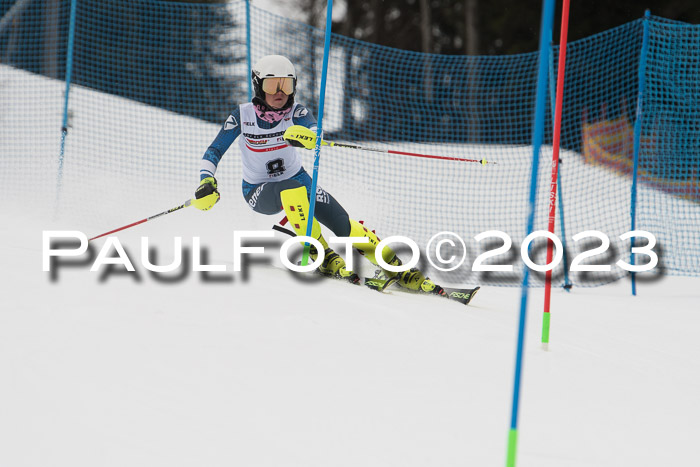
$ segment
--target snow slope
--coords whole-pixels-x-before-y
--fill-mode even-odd
[[[186,246],[195,234],[212,240],[208,247],[225,249],[227,243],[192,227],[203,213],[187,209],[125,232],[119,237],[136,268],[136,273],[89,272],[90,263],[58,269],[57,278],[42,270],[41,230],[67,228],[48,220],[38,220],[9,208],[0,232],[1,281],[4,286],[0,311],[0,465],[13,466],[231,466],[503,466],[510,415],[519,289],[484,287],[469,307],[435,297],[416,296],[398,291],[384,294],[330,280],[309,284],[297,281],[287,272],[265,264],[252,264],[247,278],[231,273],[215,273],[220,282],[204,281],[198,272],[166,284],[148,273],[139,262],[139,236],[149,234],[164,264],[172,245],[172,231],[182,232]],[[542,289],[531,290],[520,419],[519,466],[627,466],[692,465],[698,434],[700,374],[697,363],[700,354],[697,280],[675,277],[640,284],[638,297],[631,297],[626,280],[605,287],[553,292],[551,346],[547,353],[539,346]]]

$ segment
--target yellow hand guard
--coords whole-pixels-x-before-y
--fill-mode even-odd
[[[291,146],[303,148],[311,150],[311,149],[315,149],[317,137],[315,131],[300,125],[293,125],[286,130],[283,137]],[[328,143],[322,140],[321,144],[325,146],[333,145],[332,143]]]
[[[219,201],[220,195],[217,189],[217,183],[215,177],[209,177],[202,179],[199,186],[195,192],[195,198],[192,202],[192,205],[201,210],[209,210]]]

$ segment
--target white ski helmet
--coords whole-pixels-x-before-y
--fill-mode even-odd
[[[267,106],[265,102],[265,94],[263,90],[263,80],[266,78],[292,78],[293,87],[288,99],[287,104],[282,108],[289,108],[294,102],[294,98],[296,91],[296,85],[297,79],[295,69],[290,60],[283,56],[279,55],[269,55],[262,58],[256,62],[252,69],[251,76],[254,92],[253,102]]]

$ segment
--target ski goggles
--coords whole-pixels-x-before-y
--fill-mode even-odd
[[[289,77],[275,77],[271,78],[264,78],[262,82],[262,90],[267,94],[273,95],[280,91],[289,96],[294,93],[294,82],[293,78]]]

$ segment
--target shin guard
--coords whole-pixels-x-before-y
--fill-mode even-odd
[[[283,190],[280,194],[281,201],[288,220],[298,236],[305,236],[307,231],[309,207],[309,202],[307,196],[307,192],[306,187],[302,186],[292,189]],[[321,227],[317,220],[313,218],[311,237],[318,239],[325,248],[328,248],[328,244],[323,238],[321,234]]]
[[[378,266],[375,256],[375,249],[380,240],[375,233],[368,229],[358,222],[351,219],[350,222],[351,228],[350,233],[350,237],[367,237],[369,241],[366,243],[355,243],[354,247],[361,251],[369,261]],[[393,250],[389,246],[384,246],[382,253],[382,259],[390,265],[396,256]]]

